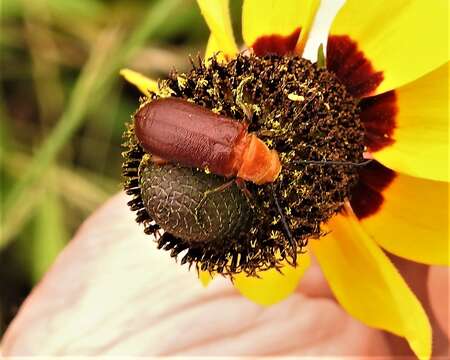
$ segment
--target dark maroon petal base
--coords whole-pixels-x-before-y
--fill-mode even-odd
[[[371,163],[361,168],[359,171],[360,178],[352,193],[351,205],[357,217],[361,219],[374,215],[380,210],[384,199],[382,192],[392,183],[396,176],[395,172],[385,167],[376,161],[372,161]]]
[[[374,152],[379,150],[394,143],[392,136],[396,126],[395,120],[398,110],[396,99],[396,94],[394,90],[372,97],[362,99],[360,103],[360,117],[366,131],[365,138],[365,143],[369,151]]]
[[[301,32],[301,28],[296,28],[292,34],[286,36],[276,35],[271,35],[263,36],[257,39],[251,47],[254,51],[255,55],[259,56],[263,56],[269,54],[273,54],[281,56],[285,55],[294,51],[299,37]]]
[[[327,68],[336,74],[339,79],[346,87],[350,94],[356,98],[360,98],[372,94],[383,80],[383,73],[374,69],[371,63],[359,49],[358,51],[357,43],[348,36],[330,36],[328,40],[327,49]]]

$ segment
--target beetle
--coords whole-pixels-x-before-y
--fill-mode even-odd
[[[187,166],[205,169],[217,175],[250,181],[258,185],[275,182],[281,171],[281,164],[277,151],[269,149],[265,143],[254,134],[248,132],[248,124],[215,113],[203,107],[178,98],[161,98],[143,104],[134,115],[135,134],[141,145],[148,153],[152,154],[152,160],[157,163],[172,162]]]

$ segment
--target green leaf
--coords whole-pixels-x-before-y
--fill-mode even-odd
[[[326,57],[325,57],[323,44],[320,44],[319,48],[318,49],[317,61],[316,66],[319,68],[326,68]]]
[[[0,18],[3,19],[8,19],[13,17],[17,17],[21,15],[22,9],[20,2],[21,1],[15,0],[2,0],[0,4]]]
[[[56,15],[67,17],[76,17],[81,18],[85,21],[90,18],[95,18],[101,13],[106,11],[107,7],[101,1],[95,0],[47,0],[47,5],[51,12]]]
[[[36,210],[34,232],[34,236],[31,240],[31,265],[30,263],[31,276],[34,283],[40,280],[42,276],[53,262],[56,257],[66,244],[69,238],[64,221],[64,210],[59,197],[55,192],[48,190],[44,193],[45,199],[41,201]]]
[[[153,6],[149,8],[142,21],[125,41],[116,28],[107,30],[99,38],[73,89],[65,111],[52,131],[37,150],[33,159],[24,173],[6,197],[1,227],[9,226],[14,220],[11,215],[27,201],[27,196],[36,184],[43,179],[47,171],[53,164],[58,154],[68,143],[76,132],[82,125],[86,118],[86,114],[100,102],[105,100],[108,93],[118,76],[118,71],[145,42],[161,28],[169,17],[173,15],[182,2],[181,0],[160,0]],[[0,250],[6,246],[8,242],[4,238],[0,240]]]
[[[48,172],[54,174],[54,179],[53,188],[65,201],[79,210],[84,214],[89,214],[115,192],[117,191],[117,181],[85,171],[78,170],[77,172],[73,171],[69,168],[54,165]],[[26,200],[18,206],[14,206],[8,214],[9,221],[5,223],[5,225],[0,233],[0,243],[7,243],[17,236],[21,230],[33,214],[34,209],[40,202],[45,201],[46,187],[46,182],[42,182],[34,185],[26,190],[24,194]],[[6,154],[0,153],[5,156],[0,156],[1,181],[0,183],[1,195],[8,194],[17,177],[29,166],[31,159],[28,155],[18,152],[11,151]]]

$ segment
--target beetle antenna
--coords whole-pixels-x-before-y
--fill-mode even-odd
[[[369,159],[367,160],[362,162],[356,163],[358,162],[344,161],[338,161],[318,160],[319,161],[311,160],[297,160],[293,162],[295,163],[310,164],[316,164],[320,165],[321,164],[326,165],[328,164],[333,165],[354,166],[363,166],[368,164],[373,161],[373,159]]]
[[[285,234],[288,239],[290,246],[291,246],[293,265],[296,265],[297,259],[297,244],[293,237],[283,212],[276,195],[275,188],[273,184],[271,184],[271,187],[272,193],[275,203],[277,210],[281,217],[281,221],[285,232]]]

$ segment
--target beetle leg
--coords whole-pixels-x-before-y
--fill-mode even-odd
[[[262,137],[274,137],[276,136],[276,132],[274,130],[268,129],[261,129],[254,132],[258,137],[264,136]]]
[[[244,180],[241,178],[236,178],[236,180],[235,181],[240,190],[243,192],[247,199],[250,203],[254,200],[253,197],[252,193],[250,192],[246,186],[245,180]]]
[[[273,197],[278,211],[281,217],[281,221],[287,238],[291,247],[291,254],[293,262],[293,265],[296,265],[297,259],[297,244],[294,238],[293,237],[289,227],[287,223],[283,212],[276,195],[275,188],[273,184],[271,184],[271,188]]]

